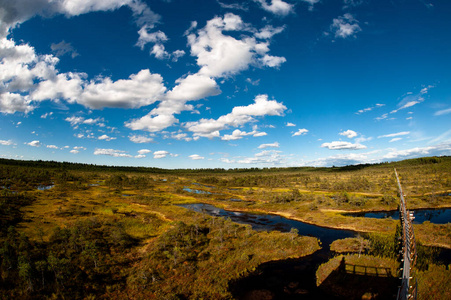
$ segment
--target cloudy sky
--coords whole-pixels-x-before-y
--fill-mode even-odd
[[[53,160],[113,165],[150,166],[169,168],[324,166],[370,163],[433,155],[451,155],[451,2],[441,0],[107,0],[0,0],[0,158]]]

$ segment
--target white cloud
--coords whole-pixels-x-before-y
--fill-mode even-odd
[[[274,100],[268,100],[268,95],[259,95],[254,98],[255,103],[247,106],[240,106],[234,107],[231,113],[222,116],[217,119],[202,119],[196,122],[188,122],[183,125],[196,136],[212,137],[219,136],[219,131],[225,129],[230,126],[235,127],[241,126],[247,123],[255,121],[255,117],[259,117],[267,115],[272,116],[281,116],[286,109],[284,105]]]
[[[127,80],[119,80],[114,82],[109,78],[103,78],[98,81],[92,81],[84,87],[83,93],[79,97],[76,102],[90,108],[95,109],[107,107],[126,108],[137,108],[149,105],[153,103],[161,98],[166,89],[162,82],[163,80],[160,74],[151,74],[147,68],[135,74],[131,74]]]
[[[199,155],[195,154],[192,155],[190,155],[189,158],[191,158],[193,160],[202,160],[206,158]]]
[[[310,130],[308,130],[304,128],[302,129],[300,129],[291,136],[298,136],[307,134],[309,131]]]
[[[151,150],[147,149],[140,149],[142,150],[138,150],[138,152],[140,155],[144,155],[153,152]]]
[[[114,140],[117,138],[115,137],[111,137],[105,134],[98,137],[99,140],[104,140],[109,141]]]
[[[41,145],[40,141],[36,140],[33,141],[26,144],[33,147],[40,147]]]
[[[144,136],[138,135],[131,135],[133,136],[129,136],[129,140],[135,143],[148,143],[153,142],[153,138],[151,137]]]
[[[171,154],[167,151],[162,150],[156,151],[152,154],[154,154],[154,159],[159,159],[167,157],[167,156]]]
[[[331,150],[358,150],[367,148],[367,147],[361,144],[353,144],[349,142],[339,141],[332,141],[334,142],[327,143],[323,143],[321,146],[321,147],[330,149]]]
[[[185,110],[193,110],[192,106],[186,104],[187,101],[193,101],[212,96],[218,95],[220,92],[219,88],[214,80],[206,76],[197,74],[193,74],[183,78],[176,80],[177,85],[170,91],[166,93],[163,101],[161,101],[158,107],[154,109],[147,115],[139,119],[132,120],[126,123],[125,126],[133,130],[144,130],[152,132],[160,131],[178,122],[178,120],[173,116]]]
[[[282,63],[286,62],[286,58],[282,57],[273,56],[265,54],[261,60],[264,66],[275,67],[279,67]]]
[[[323,158],[319,158],[313,161],[308,162],[302,165],[306,165],[318,167],[340,166],[353,165],[367,163],[376,163],[380,161],[376,159],[371,159],[368,157],[368,153],[349,153],[347,154],[340,154]]]
[[[419,92],[415,94],[411,92],[407,93],[403,96],[398,104],[398,108],[394,110],[391,111],[390,114],[396,113],[401,110],[412,107],[413,106],[423,102],[425,100],[425,96],[429,91],[430,89],[435,87],[432,85],[430,85],[426,87],[421,89],[420,92]]]
[[[96,124],[101,126],[101,125],[104,120],[105,119],[98,117],[100,118],[92,119],[93,118],[86,119],[83,117],[79,117],[71,116],[73,117],[68,117],[64,120],[71,124],[71,126],[76,127],[81,124],[91,125],[95,125]]]
[[[280,144],[278,142],[274,142],[274,143],[265,144],[261,144],[258,148],[260,149],[264,149],[269,147],[278,148],[280,147]]]
[[[206,26],[198,31],[197,34],[193,33],[188,35],[188,44],[191,48],[191,55],[197,57],[197,63],[201,68],[198,73],[204,75],[215,78],[233,75],[247,69],[251,64],[258,65],[258,61],[262,66],[268,66],[277,67],[287,59],[281,57],[271,56],[266,53],[269,51],[269,42],[257,42],[254,36],[241,35],[241,39],[237,39],[231,36],[222,34],[226,31],[247,31],[253,33],[260,38],[267,38],[281,31],[278,29],[266,26],[261,32],[256,32],[256,30],[243,22],[240,17],[229,12],[222,17],[216,17],[208,21]]]
[[[45,119],[49,116],[53,115],[53,112],[48,112],[50,113],[46,113],[42,115],[41,114],[41,118]]]
[[[260,3],[261,7],[265,10],[274,14],[282,16],[285,16],[293,12],[294,8],[293,10],[294,5],[292,5],[281,0],[269,0],[270,4],[267,3],[267,0],[253,0],[256,2]]]
[[[59,74],[53,78],[40,82],[31,96],[33,100],[54,100],[62,98],[71,103],[77,103],[93,109],[99,109],[107,107],[114,108],[137,108],[149,105],[161,99],[166,89],[163,83],[163,78],[158,74],[152,74],[148,69],[144,69],[135,74],[130,75],[128,79],[121,79],[113,82],[110,78],[98,78],[89,82],[84,81],[86,74],[80,73],[70,73]]]
[[[0,140],[0,145],[6,146],[15,145],[12,140]]]
[[[389,141],[390,143],[395,142],[403,139],[401,138],[394,138]]]
[[[149,33],[149,30],[153,28],[147,26],[143,26],[138,32],[139,36],[137,44],[142,49],[144,48],[145,44],[150,43],[162,43],[168,40],[168,39],[165,33],[159,30],[159,31]]]
[[[355,131],[351,130],[346,130],[348,131],[344,131],[340,133],[339,134],[339,135],[346,136],[348,138],[353,138],[357,136],[358,135]]]
[[[404,132],[401,132],[395,133],[384,135],[378,136],[378,138],[394,137],[406,135],[408,135],[411,133],[408,131]]]
[[[73,154],[77,154],[81,151],[77,150],[73,149],[73,150],[68,151]]]
[[[13,114],[16,112],[20,112],[27,113],[31,111],[35,108],[31,103],[28,96],[23,96],[19,94],[6,92],[8,93],[0,93],[0,112],[6,114]]]
[[[359,25],[358,26],[358,22],[351,14],[347,13],[335,19],[333,19],[333,23],[330,27],[330,31],[334,34],[336,38],[347,38],[353,36],[357,33],[361,31],[361,29]]]
[[[372,110],[376,108],[382,107],[386,105],[384,104],[377,104],[374,106],[362,109],[355,113],[356,114],[360,114],[371,111]]]
[[[58,149],[60,148],[55,145],[48,145],[45,147],[52,149]]]
[[[266,25],[266,26],[256,33],[255,36],[256,37],[260,39],[270,39],[275,35],[281,33],[285,28],[285,26],[279,27],[274,27],[271,25]]]
[[[116,157],[133,157],[125,151],[112,149],[106,149],[96,148],[94,152],[94,155],[106,155]]]
[[[451,113],[451,108],[446,109],[442,110],[441,110],[434,113],[434,116],[437,116],[449,114]]]
[[[221,161],[227,163],[249,164],[258,165],[282,165],[284,162],[284,158],[281,154],[280,155],[281,151],[275,150],[265,150],[263,151],[255,154],[254,157],[249,157],[234,159],[222,158]]]
[[[434,156],[447,155],[451,155],[451,143],[445,143],[437,145],[425,147],[419,147],[403,150],[393,150],[387,154],[383,156],[383,159],[405,159],[418,157],[425,156]]]
[[[240,10],[244,11],[248,11],[248,7],[243,4],[239,3],[235,3],[229,4],[223,3],[218,0],[217,0],[218,4],[222,7],[220,8],[231,9]]]
[[[250,132],[247,132],[237,129],[233,131],[232,134],[226,134],[220,139],[229,141],[232,140],[236,140],[241,139],[246,136],[250,136],[251,135],[255,137],[258,137],[268,135],[264,132],[259,132],[255,130]]]
[[[286,125],[288,127],[295,127],[296,125],[296,124],[289,122],[287,122]]]

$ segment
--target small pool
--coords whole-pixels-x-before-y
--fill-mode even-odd
[[[412,210],[413,214],[415,218],[413,221],[414,224],[421,224],[426,221],[436,224],[446,224],[451,222],[451,208],[446,208],[444,209],[424,209]],[[343,215],[349,216],[356,217],[375,218],[380,219],[386,218],[399,219],[399,210],[392,211],[369,212],[353,213],[347,213]]]

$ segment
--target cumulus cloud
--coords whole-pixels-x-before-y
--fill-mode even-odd
[[[202,160],[206,158],[204,157],[203,157],[197,154],[192,154],[194,155],[190,155],[189,158],[193,160]]]
[[[48,145],[45,147],[52,149],[58,149],[60,148],[55,145]]]
[[[268,100],[268,95],[259,95],[254,99],[255,103],[245,106],[240,106],[234,107],[231,113],[222,116],[217,119],[202,119],[196,122],[188,122],[183,125],[196,136],[211,137],[219,136],[219,131],[231,127],[237,127],[256,120],[255,117],[272,116],[282,116],[286,108],[283,104],[278,102],[275,100]]]
[[[345,130],[347,131],[340,132],[339,135],[346,136],[348,138],[353,138],[357,136],[358,135],[355,131],[351,130]]]
[[[260,4],[260,5],[264,10],[280,16],[285,16],[293,12],[294,8],[294,5],[285,2],[281,0],[269,0],[269,5],[267,1],[268,0],[253,0],[256,2]],[[307,0],[309,2],[313,0]]]
[[[26,114],[31,111],[36,107],[31,104],[31,101],[28,96],[23,96],[19,94],[6,92],[8,93],[0,93],[0,111],[4,114],[13,114],[17,112],[22,112]]]
[[[291,136],[298,136],[307,134],[309,130],[308,130],[304,128],[302,129],[300,129]]]
[[[260,149],[264,149],[269,147],[278,148],[280,147],[278,146],[280,146],[278,142],[274,142],[274,143],[265,144],[261,144],[258,148]]]
[[[295,127],[296,125],[296,124],[289,122],[287,122],[286,125],[288,127]]]
[[[153,138],[151,137],[139,135],[131,135],[133,136],[129,136],[129,140],[135,143],[146,143],[153,142]]]
[[[223,140],[228,140],[226,141],[232,140],[236,140],[241,139],[246,136],[251,136],[258,137],[268,135],[264,132],[259,132],[255,130],[248,132],[242,131],[238,129],[235,130],[231,133],[233,134],[226,134],[222,137],[220,138]]]
[[[335,38],[342,38],[355,37],[356,34],[362,30],[359,25],[359,23],[351,14],[347,13],[335,19],[333,19],[333,23],[330,27],[330,31],[334,34]]]
[[[41,145],[40,141],[36,140],[32,141],[26,144],[33,147],[40,147]]]
[[[167,156],[171,154],[167,151],[162,150],[156,151],[152,154],[154,154],[154,159],[159,159],[167,157]]]
[[[112,149],[106,149],[96,148],[94,152],[94,155],[104,155],[116,157],[133,157],[125,151]]]
[[[187,101],[193,101],[205,98],[211,96],[219,95],[220,90],[217,84],[214,80],[207,76],[197,74],[193,74],[176,80],[176,85],[171,91],[167,92],[157,108],[153,109],[149,114],[139,119],[135,119],[125,123],[125,126],[133,130],[143,130],[151,132],[157,132],[169,127],[178,122],[174,115],[186,110],[193,110],[192,106],[186,104]]]
[[[242,71],[248,69],[249,65],[259,63],[263,66],[277,67],[287,59],[281,57],[271,56],[266,53],[269,51],[269,42],[258,42],[254,36],[242,35],[242,39],[237,39],[229,35],[225,35],[224,32],[229,31],[247,31],[253,33],[257,30],[244,23],[240,17],[230,12],[222,17],[216,17],[208,21],[206,26],[196,33],[192,33],[187,36],[189,45],[191,49],[191,55],[197,57],[197,64],[201,67],[199,74],[209,76],[214,78],[233,75]],[[254,33],[261,39],[265,38],[269,39],[273,35],[281,31],[282,29],[267,26],[259,32]]]
[[[100,136],[99,135],[98,139],[101,140],[109,141],[114,140],[117,138],[115,137],[111,137],[105,134]]]
[[[353,144],[349,142],[339,141],[332,141],[334,142],[327,143],[323,143],[321,146],[321,147],[330,149],[331,150],[355,150],[366,149],[367,147],[361,144]]]
[[[153,152],[151,150],[147,149],[140,149],[142,150],[138,150],[138,152],[140,155],[144,155]]]
[[[92,125],[96,124],[102,126],[103,124],[104,119],[99,117],[94,119],[92,118],[85,119],[84,117],[80,117],[72,116],[73,117],[68,117],[64,120],[70,123],[72,127],[76,127],[75,128],[82,124],[88,125]]]

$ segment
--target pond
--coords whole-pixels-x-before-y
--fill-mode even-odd
[[[415,218],[413,221],[414,224],[421,224],[426,221],[436,224],[446,224],[451,222],[451,208],[446,208],[444,209],[424,209],[412,210]],[[386,218],[399,219],[399,210],[395,210],[393,211],[366,212],[356,213],[347,213],[343,215],[348,216],[357,217],[374,218],[379,218],[377,219]]]
[[[38,190],[43,191],[51,189],[56,185],[52,184],[50,185],[39,185],[37,188]]]
[[[207,191],[200,190],[188,188],[186,187],[184,187],[183,190],[187,192],[198,194],[212,194],[211,192]]]

